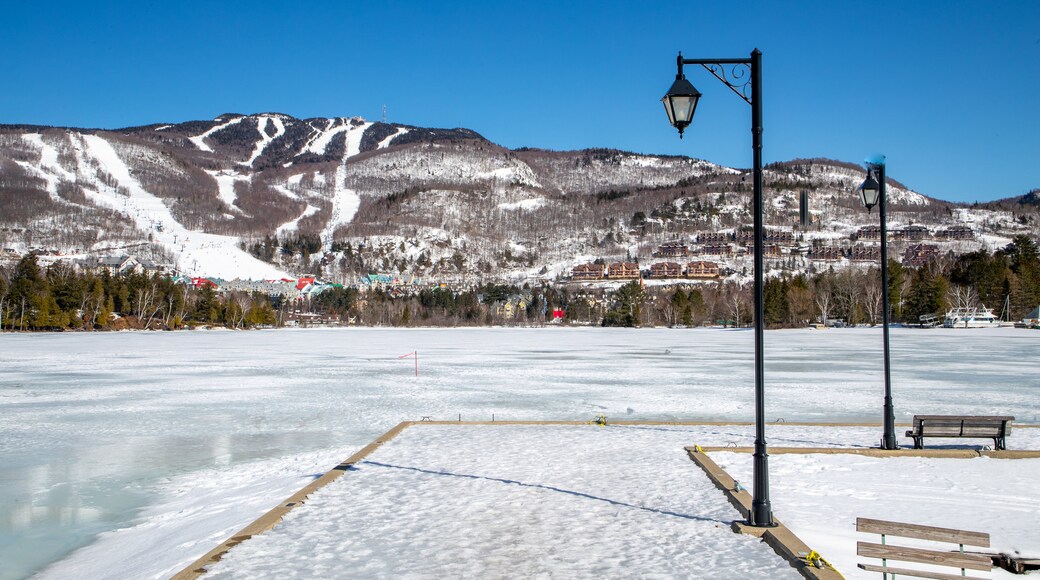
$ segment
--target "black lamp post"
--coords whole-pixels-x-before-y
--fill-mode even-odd
[[[880,156],[867,161],[867,177],[858,189],[866,207],[870,212],[875,205],[880,205],[881,264],[883,307],[883,347],[885,391],[883,411],[884,431],[880,449],[891,450],[899,448],[895,433],[890,371],[889,310],[888,260],[887,251],[886,195],[885,156]]]
[[[765,437],[764,388],[764,322],[763,241],[764,237],[762,179],[762,109],[761,52],[756,48],[747,59],[684,59],[680,53],[677,58],[677,78],[662,100],[671,124],[679,130],[680,138],[691,121],[701,94],[685,78],[683,71],[684,64],[701,65],[744,100],[752,107],[753,167],[754,267],[755,370],[756,433],[753,470],[753,502],[748,517],[748,524],[757,527],[774,527],[769,496],[767,448]]]

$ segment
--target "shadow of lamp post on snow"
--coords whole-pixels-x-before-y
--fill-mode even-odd
[[[887,246],[885,157],[878,154],[866,160],[867,171],[866,180],[856,189],[869,213],[875,205],[880,205],[880,252],[882,284],[884,384],[885,390],[883,409],[884,431],[880,449],[891,450],[899,448],[894,429],[894,413],[891,388],[889,326],[889,295]]]
[[[751,124],[753,144],[754,288],[756,436],[754,444],[753,485],[753,500],[747,523],[755,527],[771,527],[776,525],[772,516],[768,484],[768,459],[764,425],[765,421],[764,404],[764,280],[763,243],[762,118],[761,51],[754,49],[749,58],[725,59],[684,59],[680,52],[677,58],[677,74],[673,84],[661,101],[665,107],[670,124],[679,130],[680,139],[691,122],[701,94],[686,78],[683,72],[684,65],[700,65],[724,84],[751,106]]]

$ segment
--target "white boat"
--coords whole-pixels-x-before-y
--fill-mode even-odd
[[[983,305],[980,307],[962,307],[952,309],[946,312],[942,326],[949,328],[979,328],[1008,326],[1009,324],[1001,320],[988,308]]]

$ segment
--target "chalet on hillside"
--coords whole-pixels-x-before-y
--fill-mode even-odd
[[[604,279],[606,268],[603,264],[588,263],[575,266],[572,270],[572,279],[577,280],[599,280]]]
[[[396,295],[411,295],[418,292],[422,285],[422,281],[419,277],[412,275],[381,274],[369,274],[363,275],[360,279],[360,288],[364,291],[389,291],[400,290]]]
[[[858,246],[851,249],[850,260],[858,262],[880,262],[880,248]]]
[[[782,253],[781,247],[779,244],[766,242],[763,246],[763,256],[768,257],[779,257]],[[754,243],[745,246],[744,251],[748,254],[753,254],[754,248]]]
[[[501,301],[495,303],[494,308],[497,315],[509,318],[513,318],[517,316],[526,309],[532,298],[530,294],[513,294]]]
[[[794,243],[794,236],[793,232],[782,230],[767,229],[763,234],[764,242],[772,244],[780,244],[789,245]],[[742,245],[753,245],[755,240],[754,232],[745,230],[736,233],[735,240]]]
[[[939,254],[939,250],[938,246],[931,244],[916,244],[908,247],[903,255],[902,263],[909,266],[918,267],[926,264],[938,258]]]
[[[905,228],[893,230],[890,233],[892,239],[897,240],[918,241],[926,239],[930,234],[929,230],[926,227],[918,225],[912,225]]]
[[[973,240],[975,237],[973,230],[969,227],[963,226],[954,226],[935,232],[935,238],[942,240]]]
[[[844,256],[842,249],[838,247],[829,246],[811,248],[807,256],[810,260],[831,261],[836,261],[841,260]]]
[[[755,240],[754,232],[749,230],[743,230],[735,233],[734,238],[737,243],[743,245],[753,244]]]
[[[880,240],[881,236],[881,227],[878,225],[872,225],[863,227],[858,230],[857,235],[858,239],[863,240]]]
[[[607,278],[620,280],[623,279],[640,279],[640,273],[638,264],[633,262],[616,262],[610,264],[607,269]]]
[[[659,249],[653,254],[658,257],[686,257],[689,253],[689,249],[686,243],[676,241],[663,244],[657,248]]]
[[[216,290],[220,289],[219,283],[214,279],[202,277],[192,277],[189,282],[191,286],[196,289],[209,288]]]
[[[711,261],[692,261],[687,263],[686,270],[686,276],[689,278],[696,278],[700,279],[715,278],[719,276],[719,267],[718,263]]]
[[[165,269],[164,267],[149,260],[144,258],[138,258],[138,266],[139,270],[145,273],[149,274],[162,273]]]
[[[706,232],[698,234],[696,240],[698,244],[706,244],[715,245],[727,243],[730,239],[728,234],[715,232]]]
[[[790,245],[794,243],[795,237],[793,232],[784,230],[767,230],[764,237],[766,243],[786,245]]]
[[[732,247],[728,244],[709,244],[705,245],[703,253],[706,255],[715,255],[724,256],[731,255],[733,251]]]
[[[98,273],[106,271],[113,275],[126,273],[135,271],[139,264],[138,260],[133,256],[126,255],[122,256],[103,256],[96,259],[89,258],[79,263],[85,270],[92,270]]]
[[[677,262],[662,262],[651,265],[650,270],[650,277],[655,278],[678,278],[682,276],[682,267]]]
[[[125,255],[121,256],[104,256],[97,258],[90,257],[72,261],[74,265],[82,270],[97,273],[107,272],[114,275],[138,272],[149,274],[161,273],[165,270],[163,266],[156,264],[150,260],[132,255]]]

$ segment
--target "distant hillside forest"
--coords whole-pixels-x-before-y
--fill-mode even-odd
[[[330,289],[305,302],[257,293],[220,292],[212,288],[195,289],[158,274],[129,273],[117,275],[81,272],[62,262],[41,269],[35,255],[27,255],[12,268],[0,268],[0,330],[19,331],[159,329],[166,330],[204,326],[223,326],[235,329],[274,327],[301,323],[300,312],[317,315],[321,321],[370,326],[425,326],[542,325],[550,323],[611,326],[752,325],[752,288],[732,281],[664,286],[641,285],[637,280],[615,289],[560,285],[526,286],[488,285],[463,289],[427,288],[404,294],[346,287]],[[952,307],[987,305],[999,313],[1007,302],[1009,319],[1019,320],[1040,303],[1040,259],[1037,244],[1023,234],[995,254],[981,250],[956,257],[948,256],[914,269],[889,260],[889,290],[893,321],[916,324],[922,315],[939,314]],[[765,289],[765,317],[769,328],[797,327],[840,320],[847,324],[878,324],[881,319],[881,284],[878,268],[861,271],[851,269],[768,278]]]

